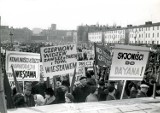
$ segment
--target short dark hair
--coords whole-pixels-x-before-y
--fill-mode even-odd
[[[85,78],[87,77],[83,76],[78,80],[87,79]]]
[[[51,96],[55,95],[54,90],[53,92],[52,88],[47,88],[45,91],[46,94]]]
[[[111,94],[115,89],[115,87],[113,86],[109,86],[108,89],[108,90]]]
[[[92,94],[96,91],[97,87],[95,86],[91,86],[90,89],[90,91]]]

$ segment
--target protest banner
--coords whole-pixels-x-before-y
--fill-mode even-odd
[[[13,80],[13,75],[11,66],[13,66],[15,73],[17,81],[39,81],[39,66],[40,58],[40,54],[34,53],[23,52],[11,51],[6,51],[6,70],[8,77],[9,81],[13,81],[14,79]]]
[[[95,43],[95,65],[98,65],[103,67],[103,66],[107,67],[105,66],[110,66],[111,64],[111,56],[110,51],[108,51],[106,47],[103,45],[99,45]]]
[[[77,61],[77,67],[93,67],[93,64],[94,60],[89,60],[85,61]]]
[[[149,48],[145,47],[136,46],[122,45],[116,45],[114,49],[113,50],[113,55],[111,68],[109,78],[109,80],[142,80],[145,70],[148,58],[149,50]]]
[[[41,50],[42,64],[43,62],[44,73],[45,77],[52,77],[56,75],[59,75],[73,72],[73,71],[77,66],[77,55],[76,44],[68,44],[66,45],[62,45],[46,47],[42,47]]]

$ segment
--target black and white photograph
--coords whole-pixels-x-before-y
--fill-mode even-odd
[[[0,113],[160,113],[160,0],[0,0]]]

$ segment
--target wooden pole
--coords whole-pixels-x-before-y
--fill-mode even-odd
[[[19,93],[23,93],[21,88],[20,87],[18,82],[16,76],[13,66],[11,65],[13,75],[16,88],[18,94]]]
[[[1,41],[1,15],[0,18],[0,113],[7,113],[6,103],[5,100],[4,90],[3,79],[2,68],[1,55],[1,46],[2,48]]]
[[[123,89],[122,88],[121,98],[120,98],[122,101],[124,93],[126,84],[126,80],[124,80]]]

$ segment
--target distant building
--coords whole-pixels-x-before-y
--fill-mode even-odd
[[[4,42],[10,42],[11,40],[10,41],[10,36],[9,33],[10,35],[10,30],[8,26],[0,26],[1,32],[1,41]]]
[[[91,32],[88,33],[88,40],[92,42],[102,42],[103,37],[104,38],[105,43],[109,43],[113,44],[117,43],[132,44],[160,44],[160,22],[158,23],[153,23],[150,21],[148,22],[147,22],[143,25],[135,26],[129,25],[126,27],[120,28],[122,27],[109,28],[104,31],[100,30]]]
[[[95,25],[89,25],[91,26],[87,25],[83,26],[83,25],[77,27],[77,35],[78,41],[87,42],[89,41],[88,33],[93,32],[105,31],[106,30],[109,28],[108,25],[104,26],[106,25],[101,26],[103,25],[97,25],[99,24]],[[98,38],[97,40],[99,40]]]
[[[10,30],[13,34],[13,41],[17,41],[21,42],[28,41],[26,42],[30,41],[31,37],[33,34],[31,30],[27,28],[11,28]]]
[[[146,22],[145,25],[133,26],[131,26],[128,28],[129,32],[129,43],[132,44],[134,43],[139,44],[160,44],[160,22],[158,23],[153,23],[150,21],[148,22]]]
[[[35,43],[42,42],[46,42],[47,41],[47,37],[45,36],[32,36],[31,39],[32,42],[37,42]]]

